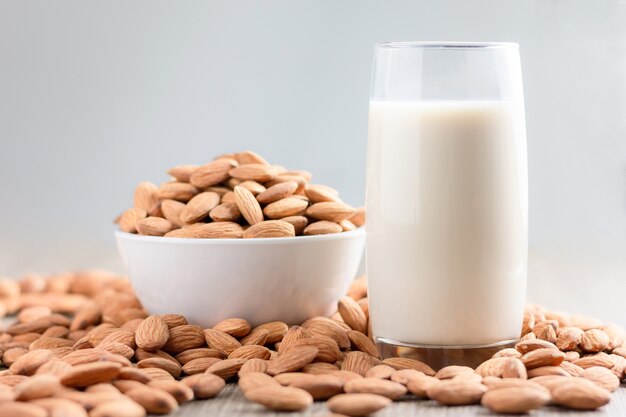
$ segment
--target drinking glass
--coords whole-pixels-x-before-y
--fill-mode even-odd
[[[527,266],[527,165],[525,121],[520,61],[517,43],[451,43],[391,42],[378,44],[375,51],[369,115],[367,186],[367,266],[371,324],[375,340],[382,345],[443,349],[460,349],[501,346],[514,342],[520,336],[525,298]]]

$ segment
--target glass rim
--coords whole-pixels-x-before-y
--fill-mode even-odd
[[[519,48],[519,44],[515,42],[450,42],[444,41],[440,42],[436,41],[389,41],[376,43],[376,49],[406,49],[410,48],[423,49],[481,49],[504,48]]]

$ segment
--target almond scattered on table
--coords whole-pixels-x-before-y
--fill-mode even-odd
[[[588,318],[555,313],[531,304],[526,309],[521,339],[513,348],[502,349],[475,369],[452,364],[436,371],[415,357],[400,356],[382,359],[369,333],[369,315],[365,277],[356,280],[331,317],[313,317],[295,327],[276,321],[253,327],[243,318],[229,318],[205,330],[177,314],[151,315],[143,309],[126,279],[109,273],[92,271],[60,274],[47,277],[27,276],[20,282],[0,279],[0,312],[15,314],[18,320],[0,332],[0,357],[5,370],[0,370],[0,407],[5,414],[32,416],[63,415],[100,417],[119,416],[143,417],[148,413],[170,413],[189,400],[216,398],[228,383],[237,383],[248,399],[268,409],[291,411],[305,410],[315,401],[325,401],[329,412],[350,416],[367,416],[397,401],[431,399],[442,405],[479,404],[496,413],[526,413],[551,403],[568,409],[593,410],[607,404],[625,376],[626,346],[623,329]],[[265,193],[265,202],[307,184],[280,180],[274,169],[266,167],[256,154],[248,153],[239,157],[255,165],[252,169],[236,171],[238,185],[256,197]],[[229,175],[232,161],[217,160],[220,173],[205,169],[193,178],[196,167],[178,167],[169,171],[180,181],[189,180],[215,188],[211,192],[223,196],[231,190],[221,183],[236,184]],[[316,203],[335,202],[333,192],[318,185],[307,194],[314,196]],[[143,183],[135,201],[144,208],[153,201],[148,195],[155,188]],[[168,196],[180,191],[179,198],[193,200],[187,187],[172,187]],[[272,185],[254,182],[273,173]],[[263,220],[247,230],[271,221]]]

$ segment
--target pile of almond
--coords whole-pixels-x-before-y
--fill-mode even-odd
[[[262,156],[250,151],[220,156],[206,165],[179,165],[167,171],[173,179],[158,186],[150,182],[141,182],[134,192],[134,206],[121,214],[116,221],[122,231],[144,235],[187,238],[265,238],[328,234],[354,230],[365,223],[364,208],[356,209],[341,201],[336,190],[328,186],[310,183],[312,176],[309,172],[301,170],[288,170],[282,166],[269,164]]]
[[[245,320],[232,317],[206,330],[190,323],[179,314],[150,315],[141,306],[126,279],[102,272],[77,272],[44,277],[30,274],[20,281],[0,280],[0,314],[16,315],[17,321],[0,333],[0,351],[5,369],[0,371],[0,398],[2,415],[34,417],[57,416],[130,417],[170,413],[186,401],[216,397],[228,382],[236,382],[249,400],[274,410],[305,410],[315,401],[326,401],[326,408],[337,415],[366,416],[398,400],[432,400],[443,405],[480,404],[497,413],[523,413],[551,404],[578,410],[596,409],[608,403],[624,376],[626,349],[623,329],[588,318],[558,314],[531,305],[526,309],[521,340],[514,348],[503,349],[475,369],[465,366],[448,366],[436,371],[419,360],[406,357],[381,358],[369,334],[367,293],[364,278],[356,280],[346,297],[339,300],[337,313],[330,317],[314,317],[295,327],[277,321],[253,327]]]

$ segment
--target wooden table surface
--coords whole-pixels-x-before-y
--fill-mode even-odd
[[[229,384],[219,396],[210,400],[196,401],[183,405],[170,416],[185,417],[198,417],[202,416],[221,417],[255,417],[316,416],[323,417],[329,413],[323,402],[317,402],[305,412],[294,413],[276,412],[270,411],[259,405],[248,401],[235,384]],[[405,416],[434,417],[462,417],[485,416],[497,416],[485,408],[478,406],[469,406],[447,407],[438,405],[433,401],[408,399],[404,401],[395,402],[386,408],[371,416],[378,417],[401,417]],[[626,385],[622,385],[614,394],[610,403],[597,411],[574,411],[553,407],[549,407],[530,413],[531,417],[626,417]]]

